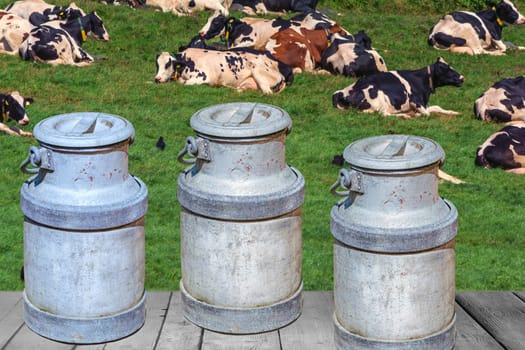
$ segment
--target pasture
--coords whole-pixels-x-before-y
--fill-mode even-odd
[[[353,34],[363,28],[371,38],[374,48],[381,54],[390,70],[424,68],[441,56],[466,78],[462,86],[438,88],[429,103],[461,112],[458,116],[435,115],[408,119],[361,113],[353,110],[342,111],[332,107],[332,93],[351,84],[355,79],[332,75],[297,74],[294,82],[279,94],[264,95],[258,91],[238,92],[232,89],[206,86],[183,86],[176,83],[154,84],[155,56],[162,51],[176,52],[179,46],[187,43],[205,23],[210,13],[204,12],[188,17],[179,17],[151,9],[139,10],[124,6],[114,7],[90,0],[81,0],[76,3],[86,11],[97,10],[110,34],[110,42],[87,41],[82,47],[93,56],[108,56],[88,67],[54,66],[23,61],[17,56],[0,55],[0,92],[18,90],[24,97],[34,97],[34,103],[27,110],[32,123],[22,128],[28,132],[38,122],[50,116],[72,112],[94,111],[120,115],[132,123],[137,134],[129,152],[129,171],[146,183],[149,193],[149,207],[146,216],[146,289],[178,290],[180,275],[179,229],[179,206],[176,195],[178,174],[186,167],[176,160],[187,136],[195,135],[189,124],[190,117],[201,108],[222,103],[241,101],[257,101],[279,106],[289,113],[294,123],[286,143],[286,161],[303,173],[306,183],[303,210],[303,279],[306,290],[328,290],[333,288],[332,237],[330,230],[330,209],[338,199],[330,194],[330,186],[336,181],[340,167],[332,164],[333,157],[354,141],[371,136],[399,133],[431,138],[442,146],[447,156],[443,170],[465,181],[462,185],[440,183],[439,193],[458,208],[459,226],[456,241],[456,285],[458,290],[525,290],[525,224],[522,218],[525,212],[524,177],[507,173],[499,169],[487,170],[474,166],[475,149],[503,125],[476,121],[473,112],[473,103],[492,83],[501,79],[525,74],[525,51],[511,51],[501,57],[479,56],[475,57],[438,51],[427,45],[428,30],[441,17],[441,13],[406,12],[390,8],[355,9],[342,3],[320,1],[318,8],[329,7],[334,13],[328,14]],[[19,207],[20,186],[28,176],[19,170],[19,165],[26,157],[30,146],[38,144],[37,140],[0,134],[0,185],[0,290],[22,290],[24,283],[18,277],[23,261],[23,217]],[[504,27],[503,39],[525,47],[525,27]],[[154,146],[160,135],[164,137],[166,148],[162,152]],[[525,1],[515,1],[517,8],[524,14]],[[0,0],[0,8],[4,8],[10,1]],[[57,4],[69,4],[61,0]]]

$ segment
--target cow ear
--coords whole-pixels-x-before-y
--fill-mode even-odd
[[[447,64],[446,63],[446,62],[442,57],[438,57],[437,61],[435,62],[439,62]]]
[[[29,98],[31,97],[25,99],[25,106],[29,106],[30,105],[34,102],[33,98]]]

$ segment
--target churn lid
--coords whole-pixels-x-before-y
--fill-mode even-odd
[[[432,140],[423,137],[407,135],[384,135],[382,136],[372,137],[359,140],[347,146],[343,153],[343,157],[350,165],[366,169],[383,170],[404,170],[420,168],[439,162],[443,162],[445,158],[445,154],[441,146]]]
[[[261,103],[243,102],[236,102],[216,105],[202,109],[197,112],[191,117],[190,122],[191,127],[198,133],[212,136],[234,138],[243,138],[263,136],[272,134],[286,129],[291,130],[292,121],[288,114],[280,108],[275,106]]]
[[[78,112],[74,113],[64,114],[54,116],[41,121],[34,127],[33,134],[38,141],[49,145],[80,148],[104,146],[114,144],[125,141],[129,139],[133,142],[134,136],[134,129],[131,123],[119,116],[109,114],[94,112]]]

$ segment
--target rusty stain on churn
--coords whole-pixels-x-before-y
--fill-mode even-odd
[[[127,336],[140,328],[145,320],[145,253],[144,216],[147,209],[147,188],[140,179],[128,173],[128,148],[134,138],[134,129],[128,121],[118,116],[92,112],[83,112],[58,115],[46,119],[35,125],[34,134],[41,147],[31,146],[28,157],[21,165],[21,171],[34,175],[25,181],[21,189],[21,208],[24,215],[24,320],[29,328],[44,337],[63,342],[85,344],[111,341]]]
[[[438,195],[438,171],[446,155],[440,145],[430,139],[407,135],[389,135],[366,138],[352,143],[345,148],[343,156],[349,167],[340,170],[338,181],[331,187],[332,193],[344,197],[331,209],[331,231],[334,237],[334,316],[336,349],[413,349],[448,350],[455,347],[455,261],[454,240],[457,230],[457,209],[449,202]]]
[[[202,109],[191,117],[190,123],[197,135],[188,137],[185,148],[179,153],[179,161],[191,164],[178,177],[178,199],[181,205],[181,260],[182,278],[180,283],[184,317],[198,326],[223,333],[240,334],[265,332],[283,327],[298,318],[302,310],[302,231],[301,208],[304,198],[304,179],[300,172],[285,162],[285,139],[291,128],[291,119],[285,111],[275,106],[257,103],[228,103]]]

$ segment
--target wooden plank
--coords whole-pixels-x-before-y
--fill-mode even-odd
[[[0,295],[0,350],[24,323],[23,318],[23,301],[21,292],[17,291],[18,292],[2,292]]]
[[[309,291],[304,294],[302,315],[295,322],[279,331],[283,350],[297,349],[304,350],[323,350],[335,348],[334,339],[334,327],[333,316],[334,300],[332,291]]]
[[[159,339],[156,350],[201,350],[202,333],[203,333],[202,329],[185,320],[182,314],[182,304],[180,292],[173,292],[171,296],[169,307],[166,317]]]
[[[169,304],[171,292],[147,292],[146,297],[146,318],[145,323],[142,328],[135,333],[122,339],[103,344],[83,345],[76,346],[74,350],[154,350],[164,321]]]
[[[281,350],[278,331],[269,332],[250,335],[236,335],[222,334],[210,331],[205,331],[204,334],[202,346],[202,350]]]
[[[25,325],[24,325],[11,341],[7,345],[3,350],[17,350],[24,349],[31,350],[29,349],[42,350],[72,350],[74,347],[74,345],[57,342],[43,337],[32,331]]]
[[[504,348],[494,340],[491,335],[486,332],[470,315],[469,316],[460,305],[456,303],[455,307],[456,315],[456,330],[457,328],[456,345],[455,350],[504,350]]]
[[[465,310],[468,313],[507,350],[521,350],[525,349],[525,303],[511,292],[463,292],[456,295],[456,300]]]

